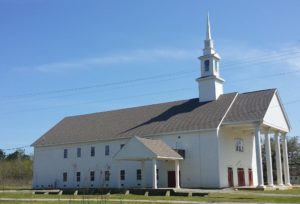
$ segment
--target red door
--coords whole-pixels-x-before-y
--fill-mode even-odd
[[[229,187],[233,187],[233,172],[232,168],[228,168],[228,185]]]
[[[245,182],[244,169],[242,168],[238,168],[238,186],[245,186]]]
[[[175,171],[168,171],[168,187],[174,188],[176,184]]]
[[[253,174],[252,169],[248,169],[249,181],[249,186],[253,186]]]

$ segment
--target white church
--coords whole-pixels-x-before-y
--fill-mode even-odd
[[[261,90],[244,93],[223,93],[223,80],[220,75],[220,57],[215,49],[211,35],[210,22],[208,17],[206,37],[204,44],[203,55],[199,58],[201,65],[201,76],[196,79],[199,89],[199,97],[190,99],[83,115],[66,117],[32,144],[34,148],[33,188],[153,188],[221,188],[243,186],[251,186],[259,188],[290,186],[286,135],[290,130],[290,125],[279,95],[276,89]],[[262,158],[262,145],[265,145],[265,154],[267,170],[267,181],[264,181]],[[276,163],[272,163],[270,140],[273,136],[275,141]],[[273,179],[272,166],[276,167],[277,181]]]

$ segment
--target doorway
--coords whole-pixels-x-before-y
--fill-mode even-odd
[[[229,167],[228,170],[228,185],[229,187],[233,187],[234,186],[233,179],[233,171],[231,167]]]
[[[238,170],[238,186],[245,186],[245,179],[244,170],[245,169],[241,168],[236,169]]]
[[[173,188],[177,187],[176,186],[176,178],[175,171],[168,171],[168,187]],[[180,171],[179,173],[179,184],[181,179],[180,178],[181,177],[180,175]]]

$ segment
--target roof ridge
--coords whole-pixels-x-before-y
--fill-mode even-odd
[[[269,89],[265,89],[253,91],[249,91],[241,93],[238,94],[245,94],[254,93],[268,91],[275,91],[278,89],[276,88],[271,88]]]
[[[165,102],[150,104],[149,104],[138,106],[129,107],[125,108],[109,110],[105,111],[90,113],[74,115],[63,117],[65,118],[69,118],[81,116],[87,116],[97,114],[104,113],[108,113],[112,112],[128,110],[141,108],[154,106],[159,105],[174,103],[179,102],[183,102],[193,100],[198,100],[198,98],[192,98],[188,99],[185,99],[173,101]]]
[[[218,124],[218,128],[219,128],[221,124],[222,124],[225,119],[227,115],[231,109],[237,98],[239,94],[238,92],[235,92],[236,94],[234,98],[233,97],[232,101],[227,110],[224,114],[224,115],[220,121],[219,126]]]

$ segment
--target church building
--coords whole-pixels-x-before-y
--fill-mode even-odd
[[[221,188],[241,186],[250,186],[261,188],[279,186],[290,186],[286,135],[290,130],[290,125],[277,89],[270,89],[244,93],[223,93],[224,80],[221,76],[220,57],[215,49],[211,33],[210,22],[208,16],[206,36],[204,43],[203,55],[199,57],[201,75],[197,80],[199,91],[199,97],[190,99],[83,115],[66,117],[32,144],[34,148],[33,188],[180,188]],[[272,164],[270,138],[274,136],[276,157],[276,161]],[[266,159],[266,181],[264,181],[263,158]],[[273,166],[276,167],[276,182],[273,177]],[[262,145],[265,146],[265,158],[262,153]]]

